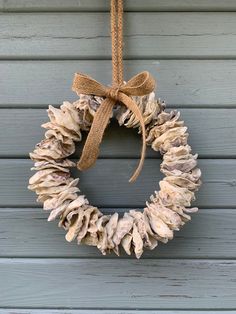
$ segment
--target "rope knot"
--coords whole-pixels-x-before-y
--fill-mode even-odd
[[[120,84],[115,86],[109,87],[108,86],[107,93],[107,97],[112,99],[116,101],[120,100],[119,99],[119,96],[118,95],[120,91],[121,85],[123,84]]]
[[[99,153],[99,146],[101,143],[105,129],[111,117],[112,117],[113,109],[117,102],[120,102],[124,105],[135,115],[139,122],[142,132],[142,144],[141,157],[138,166],[129,181],[132,182],[137,178],[142,168],[145,156],[146,144],[146,134],[144,118],[138,104],[134,101],[133,96],[141,96],[146,95],[153,91],[155,87],[155,79],[146,71],[140,73],[131,78],[126,84],[123,84],[123,62],[122,58],[123,40],[123,0],[111,0],[111,26],[112,48],[112,64],[113,74],[112,87],[103,85],[87,75],[81,73],[77,73],[74,79],[72,88],[77,94],[94,95],[104,98],[96,112],[79,161],[77,164],[78,169],[84,170],[92,166],[95,162]]]

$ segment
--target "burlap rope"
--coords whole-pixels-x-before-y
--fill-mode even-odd
[[[70,242],[76,239],[77,244],[96,246],[104,255],[111,252],[119,255],[121,247],[129,255],[133,252],[138,259],[142,256],[144,249],[153,250],[160,242],[165,243],[174,238],[174,232],[179,230],[187,222],[191,219],[190,214],[197,211],[197,207],[191,207],[191,203],[195,198],[195,193],[201,184],[201,172],[197,165],[197,154],[193,154],[187,140],[188,136],[187,129],[180,117],[180,113],[173,110],[169,112],[165,111],[165,103],[155,97],[153,90],[155,86],[155,81],[148,72],[142,72],[132,78],[124,85],[123,78],[122,42],[123,24],[122,16],[123,11],[122,0],[111,0],[112,65],[113,69],[112,87],[102,85],[88,76],[80,73],[76,73],[73,84],[73,88],[79,95],[79,99],[73,103],[66,101],[58,108],[49,105],[48,111],[49,121],[41,126],[46,129],[45,136],[35,147],[30,157],[34,162],[33,169],[37,172],[30,178],[28,188],[38,195],[37,201],[43,203],[44,210],[49,212],[48,222],[59,218],[58,226],[66,230],[66,240]],[[123,216],[115,212],[108,215],[104,214],[95,206],[90,203],[86,196],[82,194],[78,186],[79,178],[73,178],[70,169],[75,167],[75,163],[68,158],[75,152],[75,145],[82,140],[82,131],[90,130],[78,165],[79,169],[86,169],[95,163],[104,131],[112,115],[113,107],[117,102],[125,106],[118,108],[116,118],[120,126],[135,128],[140,127],[143,142],[140,162],[130,181],[134,181],[140,173],[145,156],[146,142],[155,151],[164,156],[159,168],[164,177],[159,183],[160,190],[155,190],[145,204],[144,210],[131,209],[124,212]]]
[[[137,104],[132,98],[132,96],[142,96],[151,93],[155,87],[155,79],[146,71],[142,72],[133,77],[125,85],[123,81],[123,0],[111,0],[111,31],[112,53],[112,86],[105,86],[85,74],[80,73],[76,73],[73,82],[72,90],[75,91],[79,94],[94,95],[104,97],[103,101],[99,107],[94,117],[93,122],[86,140],[79,162],[77,163],[77,167],[81,170],[87,169],[95,163],[99,153],[99,147],[102,140],[105,129],[112,115],[114,105],[118,102],[122,103],[134,113],[139,121],[142,132],[142,144],[141,157],[138,166],[129,181],[132,182],[136,180],[142,168],[144,162],[146,149],[146,137],[145,126],[142,114]]]

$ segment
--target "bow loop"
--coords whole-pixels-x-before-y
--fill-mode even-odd
[[[126,95],[131,96],[141,96],[146,95],[150,93],[154,90],[155,86],[155,81],[154,79],[148,71],[144,71],[139,73],[130,79],[126,84],[122,86],[121,91],[125,93]]]
[[[76,73],[73,80],[72,89],[74,91],[79,95],[79,94],[94,95],[102,97],[106,96],[107,92],[107,87],[97,81],[89,76],[85,74],[81,73]]]

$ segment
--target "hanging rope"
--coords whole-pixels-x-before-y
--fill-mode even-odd
[[[118,85],[123,83],[123,1],[121,0],[112,0],[111,3],[111,36],[112,54],[113,86]]]
[[[114,105],[118,102],[122,103],[134,113],[139,121],[142,132],[142,144],[141,157],[138,166],[129,181],[132,182],[136,180],[142,168],[144,162],[146,149],[146,143],[145,126],[142,114],[138,106],[131,96],[142,96],[148,94],[154,90],[155,86],[155,79],[147,72],[142,72],[132,78],[125,84],[123,81],[123,0],[111,0],[111,31],[112,53],[112,85],[111,87],[103,85],[86,75],[80,73],[76,73],[73,83],[72,89],[79,94],[84,94],[100,96],[105,98],[99,107],[95,115],[88,135],[79,161],[76,166],[81,170],[89,169],[95,162],[99,154],[99,147],[101,143],[105,129],[112,115]]]

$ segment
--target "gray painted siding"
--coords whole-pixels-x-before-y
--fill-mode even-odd
[[[33,0],[0,0],[0,9],[4,12],[36,12],[40,11],[47,12],[70,11],[74,12],[85,11],[99,12],[100,11],[109,11],[109,0],[66,0],[68,1],[60,0],[43,0],[39,1]],[[231,11],[236,9],[236,4],[234,0],[194,0],[196,1],[188,0],[149,0],[145,2],[142,0],[125,0],[125,10],[128,11]]]
[[[0,215],[0,228],[2,235],[0,242],[1,247],[0,256],[2,258],[20,257],[29,258],[40,258],[44,257],[57,258],[80,258],[97,258],[107,260],[107,257],[102,256],[97,249],[86,246],[82,246],[78,247],[76,243],[67,243],[64,238],[65,234],[64,230],[58,228],[56,223],[46,223],[47,213],[43,212],[40,208],[8,208],[1,208]],[[208,209],[202,208],[199,213],[193,216],[192,223],[187,224],[180,232],[176,232],[176,236],[174,240],[170,241],[168,245],[163,245],[160,243],[158,249],[151,251],[145,251],[143,258],[164,259],[172,259],[176,258],[181,259],[236,259],[236,237],[232,236],[235,232],[236,211],[233,209],[213,209],[215,208]],[[110,213],[115,210],[121,213],[126,209],[123,208],[101,208],[104,213]],[[128,258],[125,254],[122,258]],[[114,254],[110,257],[116,258]]]
[[[71,172],[75,176],[79,176],[81,180],[79,184],[80,189],[86,194],[88,198],[94,205],[108,207],[141,207],[145,206],[145,202],[158,186],[158,183],[162,177],[159,170],[160,159],[146,159],[141,175],[135,184],[130,184],[128,181],[138,161],[137,159],[116,158],[102,159],[102,158],[96,161],[96,166],[84,172],[79,173],[76,169]],[[235,205],[235,191],[236,187],[235,183],[236,163],[236,159],[199,159],[199,165],[202,171],[203,186],[197,194],[197,198],[195,205],[205,208],[233,208]],[[32,162],[26,159],[0,159],[0,191],[1,205],[5,207],[20,207],[39,207],[35,195],[31,191],[27,190],[28,178],[33,174],[30,170]]]
[[[0,275],[3,281],[7,283],[7,289],[1,291],[2,305],[8,308],[14,302],[21,307],[26,307],[30,303],[32,307],[39,307],[43,305],[52,308],[80,307],[85,308],[125,308],[130,309],[139,308],[152,309],[158,307],[162,309],[190,308],[199,309],[199,298],[201,298],[201,307],[205,309],[211,308],[214,302],[214,309],[222,309],[222,299],[227,310],[235,306],[234,292],[236,277],[236,261],[183,260],[173,259],[166,260],[150,259],[139,261],[132,259],[114,260],[104,259],[100,260],[94,259],[70,259],[66,258],[60,259],[29,259],[19,258],[17,259],[0,259]],[[15,292],[9,295],[9,291]]]
[[[221,108],[216,110],[199,108],[193,108],[189,109],[184,108],[180,109],[182,119],[184,119],[190,133],[189,142],[195,152],[196,150],[201,158],[222,158],[235,157],[236,149],[236,143],[232,141],[232,137],[236,137],[236,109],[227,109]],[[0,145],[1,157],[12,157],[25,158],[34,145],[42,139],[45,130],[39,126],[49,120],[45,109],[23,109],[8,108],[6,109],[1,109],[0,124]],[[102,143],[100,157],[107,158],[115,157],[124,158],[138,158],[140,153],[140,137],[134,129],[120,128],[117,123],[114,121],[106,130],[104,139]],[[147,157],[156,157],[159,155],[151,149],[147,149]],[[83,145],[79,145],[77,151],[76,156],[78,157]],[[7,129],[7,137],[4,135]],[[26,129],[31,131],[26,133]],[[227,121],[227,126],[224,122]]]
[[[187,14],[183,12],[133,12],[124,14],[125,26],[125,35],[124,39],[125,51],[124,58],[160,58],[164,59],[171,58],[194,58],[219,57],[223,56],[234,57],[236,41],[234,33],[235,23],[235,14],[228,12],[191,12]],[[0,50],[0,56],[8,58],[23,58],[40,59],[45,58],[55,59],[66,58],[101,59],[110,57],[110,32],[108,27],[109,23],[109,13],[90,12],[86,13],[58,13],[21,13],[17,14],[11,13],[2,17],[0,23],[2,44]],[[223,23],[225,28],[222,30]]]
[[[110,82],[111,72],[108,20],[109,0],[41,0],[0,0],[0,236],[0,314],[145,314],[179,314],[186,310],[191,314],[236,313],[236,235],[235,230],[236,208],[236,88],[236,1],[232,0],[131,0],[125,0],[125,69],[127,78],[144,69],[151,71],[158,81],[157,95],[166,100],[170,108],[178,108],[189,129],[191,146],[200,156],[199,164],[203,171],[203,185],[196,202],[201,209],[168,245],[162,245],[156,250],[145,253],[143,259],[137,261],[130,257],[102,256],[93,248],[66,243],[63,230],[59,229],[55,223],[47,223],[46,214],[35,201],[35,195],[26,189],[32,163],[28,158],[28,153],[44,134],[39,125],[48,120],[45,110],[48,104],[60,105],[63,100],[73,100],[77,98],[71,91],[72,74],[77,71],[85,72],[106,83]],[[127,181],[136,164],[140,149],[140,139],[134,130],[120,129],[114,121],[107,130],[97,167],[81,175],[81,188],[93,203],[101,206],[103,212],[116,210],[121,213],[127,208],[144,206],[143,202],[155,189],[160,178],[159,167],[159,155],[149,150],[142,175],[134,185],[129,185]],[[78,158],[82,146],[79,146],[74,158]],[[111,173],[117,175],[104,181]],[[157,173],[153,179],[153,168]]]
[[[146,70],[150,71],[157,79],[158,83],[158,96],[166,100],[168,104],[177,106],[179,108],[188,106],[195,107],[211,107],[213,108],[225,106],[230,107],[235,107],[236,91],[235,87],[236,75],[236,60],[164,60],[160,59],[154,60],[138,59],[140,60],[129,60],[125,62],[125,74],[127,78],[141,71]],[[63,100],[76,100],[76,95],[71,90],[72,80],[75,72],[85,72],[97,79],[101,78],[101,82],[110,82],[111,78],[111,62],[107,60],[41,60],[5,60],[0,62],[0,73],[4,76],[4,80],[0,80],[0,89],[2,92],[0,102],[0,106],[23,107],[31,108],[34,107],[46,107],[50,104],[61,104]]]

